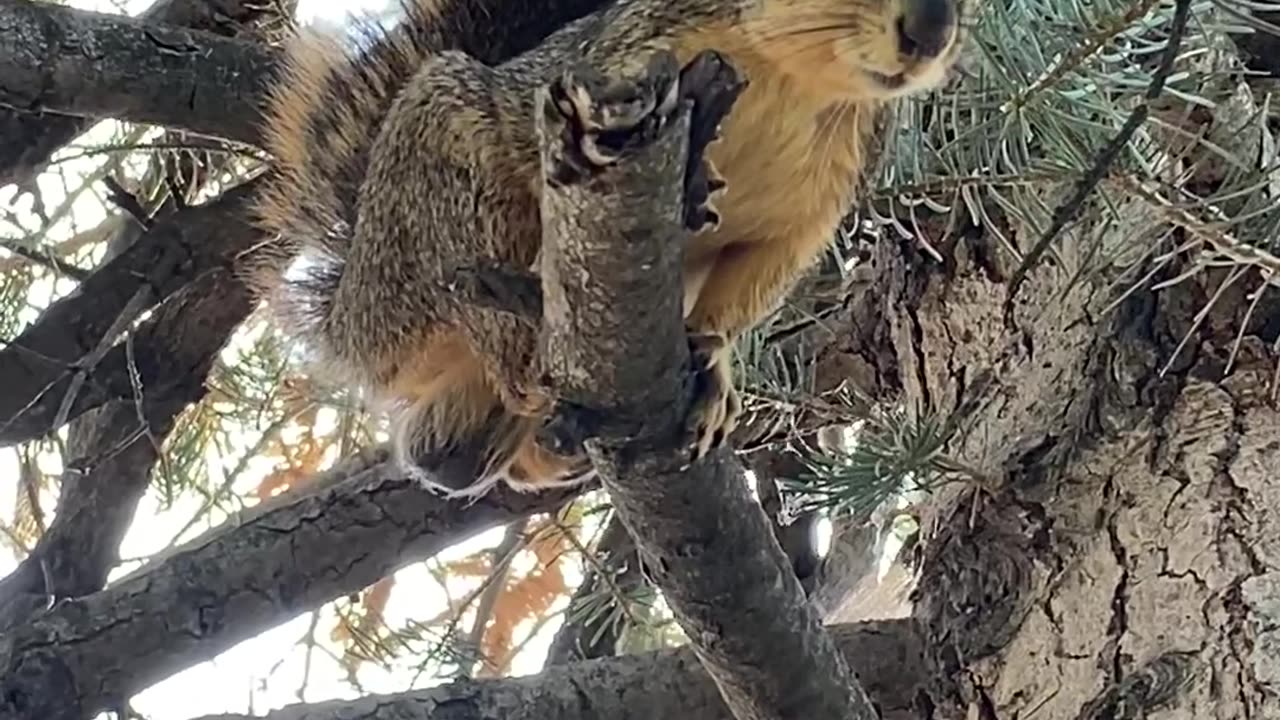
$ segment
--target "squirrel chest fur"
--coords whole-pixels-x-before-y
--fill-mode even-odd
[[[528,489],[591,476],[583,457],[556,455],[536,439],[553,399],[536,382],[536,328],[513,317],[461,304],[449,291],[451,274],[460,268],[494,262],[530,268],[540,247],[538,150],[533,121],[535,91],[582,61],[606,73],[625,73],[657,50],[672,50],[682,63],[707,49],[727,56],[749,81],[706,157],[727,183],[716,203],[719,225],[696,235],[686,250],[686,325],[713,378],[691,417],[697,457],[725,440],[740,410],[729,371],[731,342],[777,307],[795,281],[826,248],[853,196],[875,112],[884,101],[937,84],[956,53],[958,24],[954,0],[618,0],[548,36],[538,47],[494,67],[457,52],[440,52],[440,0],[418,0],[400,25],[354,56],[331,40],[306,36],[295,43],[268,110],[267,142],[277,164],[260,207],[262,224],[302,261],[288,272],[271,275],[262,286],[272,306],[334,380],[362,387],[393,413],[393,447],[404,466],[428,484],[475,493],[500,480]]]

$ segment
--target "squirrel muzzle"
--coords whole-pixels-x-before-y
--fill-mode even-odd
[[[900,52],[905,56],[928,60],[941,56],[953,42],[958,27],[958,16],[955,0],[905,0],[896,27]]]

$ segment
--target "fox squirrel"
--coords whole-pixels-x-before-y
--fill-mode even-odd
[[[875,113],[883,102],[938,85],[959,53],[959,0],[595,0],[596,9],[551,30],[538,45],[498,64],[444,47],[445,15],[474,33],[506,31],[505,18],[456,11],[474,0],[407,0],[402,23],[355,50],[316,34],[302,34],[289,43],[284,72],[269,96],[264,132],[276,166],[258,208],[259,222],[302,260],[263,288],[284,329],[304,343],[333,378],[391,403],[394,456],[430,486],[434,467],[452,456],[478,458],[470,487],[436,487],[450,493],[478,493],[501,479],[517,489],[536,489],[590,477],[589,463],[579,454],[559,455],[538,438],[553,401],[539,384],[535,366],[537,328],[511,315],[463,304],[450,291],[452,272],[486,262],[534,269],[541,241],[539,214],[539,153],[534,121],[535,92],[581,61],[608,74],[626,73],[658,51],[671,51],[682,64],[706,49],[722,53],[748,80],[707,157],[726,187],[716,203],[719,222],[694,236],[684,255],[686,326],[713,382],[692,410],[696,458],[720,444],[734,427],[740,407],[729,372],[732,340],[770,312],[829,243],[852,198]]]

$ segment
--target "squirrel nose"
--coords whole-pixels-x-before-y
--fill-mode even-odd
[[[926,59],[936,57],[946,49],[956,23],[956,15],[953,0],[903,0],[902,13],[897,22],[897,30],[899,37],[899,49],[905,55]]]

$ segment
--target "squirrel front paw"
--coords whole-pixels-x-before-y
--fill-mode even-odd
[[[696,462],[723,444],[736,427],[742,410],[741,401],[733,385],[731,369],[731,347],[726,337],[717,333],[695,333],[688,336],[695,369],[695,397],[686,422],[686,430],[692,433],[692,461]]]
[[[680,99],[691,101],[690,134],[685,181],[685,225],[691,231],[698,232],[719,227],[720,216],[714,204],[714,199],[724,192],[727,183],[706,155],[709,146],[719,140],[721,123],[746,85],[746,81],[722,54],[708,49],[696,55],[680,72]]]

